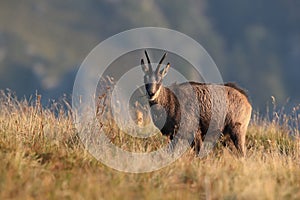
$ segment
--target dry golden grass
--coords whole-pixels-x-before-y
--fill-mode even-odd
[[[280,125],[277,120],[270,121],[254,117],[247,136],[247,157],[238,159],[229,149],[218,144],[214,151],[203,159],[195,158],[193,153],[189,152],[172,164],[160,170],[149,173],[137,174],[132,174],[120,172],[103,165],[85,151],[78,138],[74,127],[70,110],[59,109],[60,104],[54,105],[52,109],[43,109],[39,104],[39,95],[31,101],[18,101],[9,93],[1,93],[0,98],[0,199],[135,199],[300,199],[300,153],[299,138],[288,136],[287,124]],[[294,116],[286,120],[293,120],[298,123],[300,117]],[[296,128],[290,131],[299,134],[299,130]]]

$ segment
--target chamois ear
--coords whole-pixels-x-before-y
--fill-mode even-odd
[[[170,67],[170,63],[168,63],[164,68],[164,69],[160,71],[160,73],[162,76],[162,78],[165,77]]]
[[[142,69],[145,74],[149,72],[149,67],[145,65],[144,61],[145,60],[141,59],[141,65]]]

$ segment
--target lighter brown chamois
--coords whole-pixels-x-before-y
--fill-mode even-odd
[[[169,137],[171,143],[175,137],[179,129],[183,130],[190,142],[191,147],[195,150],[198,156],[203,141],[208,132],[213,112],[221,112],[220,117],[214,121],[212,130],[224,135],[229,135],[236,148],[241,155],[245,156],[245,138],[248,125],[251,117],[252,107],[244,90],[232,83],[228,83],[223,85],[219,84],[212,84],[193,82],[189,82],[178,84],[174,84],[169,87],[165,87],[162,82],[170,67],[170,62],[161,69],[162,64],[166,56],[165,52],[154,72],[152,68],[150,60],[146,51],[147,66],[142,58],[141,61],[141,66],[144,73],[144,82],[147,95],[150,106],[154,106],[154,109],[151,109],[151,117],[154,125],[158,127],[163,135]],[[226,105],[217,103],[224,101]],[[196,124],[195,128],[190,124]]]

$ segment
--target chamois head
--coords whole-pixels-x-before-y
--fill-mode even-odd
[[[141,63],[142,69],[145,75],[144,74],[144,79],[145,87],[148,97],[150,101],[154,101],[158,96],[161,90],[162,86],[162,81],[165,76],[167,73],[170,66],[170,63],[168,63],[161,71],[160,68],[162,63],[166,56],[166,53],[164,54],[159,63],[155,71],[153,71],[149,57],[147,53],[147,51],[145,51],[145,54],[147,59],[148,65],[145,65],[144,61],[145,60],[141,59]]]

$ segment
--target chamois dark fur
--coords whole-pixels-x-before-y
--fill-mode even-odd
[[[164,55],[155,71],[152,70],[150,60],[146,51],[145,52],[149,66],[146,66],[143,59],[141,61],[142,68],[145,74],[144,79],[145,87],[148,97],[149,103],[151,107],[151,115],[153,123],[161,130],[161,133],[169,138],[171,142],[178,133],[179,129],[183,137],[189,140],[191,145],[198,155],[203,141],[207,135],[207,131],[219,133],[211,135],[219,135],[220,132],[225,135],[229,135],[237,150],[243,155],[245,155],[245,137],[247,129],[251,116],[252,107],[248,99],[246,92],[233,83],[227,83],[223,85],[192,82],[188,82],[179,84],[173,84],[169,87],[162,86],[162,81],[170,66],[169,62],[160,72],[160,67],[166,55]]]

